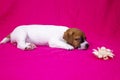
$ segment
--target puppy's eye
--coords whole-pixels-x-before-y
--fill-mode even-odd
[[[74,39],[77,41],[80,41],[80,39],[78,38]]]
[[[81,37],[80,40],[81,43],[85,42],[84,41],[83,37]]]

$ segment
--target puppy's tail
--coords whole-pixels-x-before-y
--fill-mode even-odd
[[[7,36],[0,41],[0,44],[4,44],[10,41],[10,35]]]

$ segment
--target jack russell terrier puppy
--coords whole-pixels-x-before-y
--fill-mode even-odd
[[[75,28],[69,28],[65,26],[61,26],[49,25],[23,25],[16,27],[13,31],[12,33],[11,33],[0,42],[0,44],[2,44],[6,43],[10,41],[12,43],[17,43],[17,48],[24,50],[32,50],[37,47],[35,46],[37,45],[49,45],[49,47],[56,48],[60,48],[69,50],[78,49],[87,49],[89,46],[87,41],[86,40],[85,34],[80,30]]]

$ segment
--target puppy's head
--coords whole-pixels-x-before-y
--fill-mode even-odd
[[[86,42],[86,37],[84,33],[80,30],[75,28],[71,28],[69,29],[65,32],[64,33],[63,39],[69,44],[73,46],[74,48],[83,49],[87,49],[89,46],[87,40]]]

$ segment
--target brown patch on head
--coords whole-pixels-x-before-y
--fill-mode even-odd
[[[63,39],[66,40],[67,43],[72,45],[72,47],[73,45],[75,49],[76,48],[80,47],[80,45],[83,41],[84,43],[85,37],[84,33],[80,30],[75,28],[71,28],[67,30],[64,34]]]

